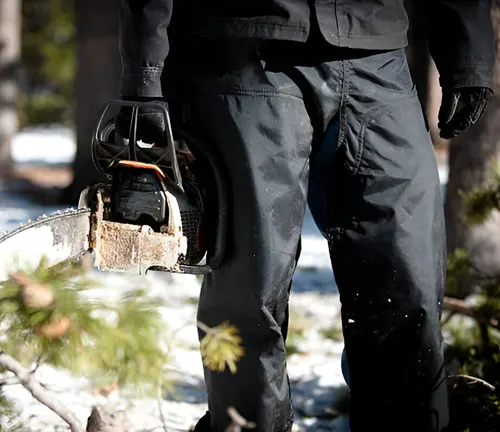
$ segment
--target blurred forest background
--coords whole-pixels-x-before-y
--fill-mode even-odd
[[[38,194],[63,204],[75,205],[80,191],[89,183],[97,179],[98,175],[92,163],[90,151],[90,139],[99,110],[110,99],[117,98],[121,65],[117,42],[118,30],[119,0],[98,1],[32,0],[0,0],[0,181],[8,182],[21,177],[33,184],[48,173],[33,175],[17,172],[11,157],[11,139],[21,130],[34,125],[57,124],[74,129],[77,149],[72,171],[67,173],[66,184],[55,185],[50,189],[58,193]],[[448,250],[450,257],[446,312],[443,318],[448,323],[458,316],[467,317],[455,334],[457,343],[449,351],[450,370],[480,377],[500,388],[500,337],[500,251],[499,172],[494,163],[500,154],[500,112],[499,61],[495,77],[495,94],[483,119],[452,142],[438,138],[437,117],[441,99],[437,73],[426,47],[425,11],[420,9],[418,0],[407,0],[408,10],[411,17],[410,44],[407,51],[410,65],[429,124],[439,163],[449,169],[445,198],[445,209],[447,221]],[[497,51],[500,42],[499,8],[495,5],[492,11]]]
[[[12,175],[13,168],[9,151],[11,138],[20,129],[30,126],[44,124],[59,124],[73,128],[79,145],[74,165],[74,181],[59,198],[66,202],[74,202],[85,184],[98,176],[92,164],[90,153],[90,138],[99,111],[109,99],[118,97],[118,88],[121,65],[117,42],[118,30],[119,0],[74,2],[61,0],[0,0],[0,176],[6,177]]]

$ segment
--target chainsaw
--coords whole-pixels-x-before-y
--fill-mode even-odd
[[[87,255],[91,255],[93,265],[97,270],[141,274],[151,271],[191,274],[207,274],[220,266],[223,260],[227,221],[227,200],[223,165],[215,150],[194,135],[182,129],[174,139],[169,113],[165,106],[152,102],[137,102],[112,100],[103,107],[91,140],[93,163],[106,180],[90,185],[81,192],[77,208],[59,212],[31,221],[0,237],[0,263],[5,263],[14,254],[25,255],[28,247],[35,260],[44,258],[49,266],[66,261],[76,261]],[[166,129],[161,143],[145,143],[137,140],[137,126],[139,111],[146,109],[160,112],[164,117]],[[131,111],[128,139],[121,137],[116,127],[116,114],[124,107]]]

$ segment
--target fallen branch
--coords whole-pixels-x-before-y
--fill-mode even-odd
[[[500,323],[498,319],[493,318],[489,319],[477,311],[476,311],[464,302],[463,300],[445,296],[443,302],[443,307],[444,309],[453,313],[458,313],[463,315],[468,316],[474,319],[478,322],[496,329],[500,331]]]
[[[84,430],[74,415],[60,402],[48,393],[38,381],[34,377],[30,371],[24,367],[14,358],[2,351],[0,351],[0,366],[15,374],[19,378],[19,383],[29,391],[35,399],[50,409],[68,424],[72,432],[84,432]]]

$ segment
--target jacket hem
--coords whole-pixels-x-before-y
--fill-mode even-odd
[[[278,23],[270,24],[268,23],[250,22],[231,20],[218,20],[207,24],[203,24],[188,30],[189,34],[196,36],[211,37],[234,37],[253,38],[265,40],[282,40],[300,42],[305,42],[308,37],[310,29],[308,25],[301,26],[285,25]],[[398,33],[387,35],[366,35],[362,36],[350,35],[340,36],[322,33],[326,40],[331,44],[338,47],[358,49],[377,50],[386,50],[403,48],[408,45],[407,31],[402,31]]]
[[[325,39],[331,44],[339,47],[355,49],[378,50],[389,50],[405,48],[408,44],[407,32],[405,31],[399,33],[387,35],[369,35],[365,36],[347,35],[340,35],[324,34]]]
[[[287,40],[292,41],[305,42],[309,34],[310,27],[308,22],[294,25],[289,24],[262,22],[254,20],[217,19],[209,22],[200,22],[192,26],[186,30],[190,35],[208,37],[236,37],[277,40]]]

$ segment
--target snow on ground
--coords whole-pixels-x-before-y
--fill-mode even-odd
[[[66,127],[55,124],[47,124],[28,127],[19,132],[13,139],[11,148],[13,158],[17,163],[28,164],[44,163],[45,164],[67,164],[72,162],[76,154],[76,144],[74,131]]]
[[[337,323],[340,304],[329,260],[326,242],[316,228],[308,211],[303,230],[303,247],[291,294],[292,325],[305,331],[302,336],[293,342],[296,353],[290,355],[288,367],[292,388],[292,396],[296,412],[296,427],[308,431],[348,432],[347,418],[324,419],[324,410],[346,390],[340,367],[341,341],[326,338],[322,331]],[[189,275],[150,274],[145,277],[95,272],[101,286],[100,294],[112,298],[124,290],[147,285],[153,294],[162,296],[169,304],[164,314],[167,329],[176,337],[175,363],[172,367],[172,377],[176,382],[176,395],[167,395],[162,402],[168,426],[173,430],[189,430],[206,410],[206,399],[195,324],[197,298],[199,291],[199,279]],[[75,149],[73,133],[57,126],[31,129],[20,133],[13,142],[13,157],[18,164],[68,164],[73,160]],[[50,389],[85,423],[93,404],[106,402],[104,396],[93,396],[88,381],[48,367],[40,367],[36,377]],[[39,404],[21,386],[10,386],[6,393],[14,399],[22,409],[22,417],[33,432],[51,432],[67,430],[64,423],[47,408]],[[0,185],[0,231],[13,229],[23,222],[60,209],[40,206],[12,194]],[[131,432],[142,432],[162,429],[156,400],[130,400],[113,393],[108,399],[127,407],[126,411],[129,419]],[[447,172],[443,169],[439,172],[445,180]]]

